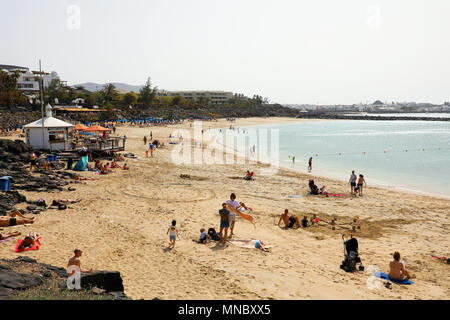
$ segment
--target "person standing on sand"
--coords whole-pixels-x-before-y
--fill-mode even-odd
[[[361,174],[360,173],[357,185],[359,189],[359,195],[362,196],[362,194],[363,184],[366,188],[366,182],[363,175]]]
[[[230,199],[226,201],[226,204],[230,207],[236,210],[239,210],[241,207],[240,203],[237,201],[236,200],[236,196],[233,192],[230,196]],[[236,213],[232,210],[230,210],[231,226],[231,232],[230,236],[233,236],[234,234],[234,229],[236,218]]]
[[[144,145],[147,145],[147,138],[148,137],[144,136],[143,141],[144,141]]]
[[[149,147],[151,155],[152,159],[153,158],[154,144],[152,143],[150,143]]]
[[[74,250],[74,255],[71,259],[70,257],[67,267],[68,269],[70,266],[74,266],[78,267],[80,273],[81,272],[86,273],[90,273],[92,272],[92,268],[88,271],[84,271],[81,269],[81,265],[80,258],[82,254],[82,251],[78,248]],[[76,271],[74,269],[69,275],[69,276],[73,275]]]
[[[33,151],[30,156],[30,172],[33,168],[37,169],[37,166],[36,161],[37,157],[35,153]]]
[[[170,242],[169,247],[171,246],[173,249],[175,246],[176,239],[178,235],[178,229],[176,226],[176,220],[173,220],[171,225],[169,227],[166,234],[169,234],[169,238]],[[169,233],[170,231],[170,235]]]
[[[293,156],[292,159],[293,163],[295,163],[295,156]]]
[[[220,218],[220,242],[224,244],[226,243],[228,235],[228,230],[230,226],[231,216],[230,217],[230,212],[227,208],[227,203],[223,203],[222,205],[222,209],[219,210]]]
[[[312,157],[310,157],[308,163],[308,171],[311,172],[312,170]]]
[[[356,185],[357,177],[354,170],[353,170],[349,180],[349,183],[351,187],[351,194],[354,194]]]

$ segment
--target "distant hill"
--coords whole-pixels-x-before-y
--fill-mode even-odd
[[[116,88],[120,93],[133,92],[134,92],[138,93],[139,91],[143,86],[144,85],[138,85],[136,86],[123,83],[111,82]],[[84,89],[91,92],[98,91],[102,90],[107,83],[102,84],[89,82],[88,83],[84,83],[72,85],[71,87],[76,88],[74,87],[80,86],[84,87]]]

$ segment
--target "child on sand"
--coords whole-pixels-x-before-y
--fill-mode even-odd
[[[270,251],[268,249],[264,247],[264,242],[260,240],[257,240],[255,244],[255,248],[260,249],[266,252]]]
[[[170,245],[173,249],[175,247],[176,237],[177,239],[178,233],[178,229],[176,226],[176,220],[173,220],[171,225],[169,227],[166,234],[169,234],[169,238],[170,242],[169,247]]]
[[[203,228],[201,228],[200,231],[201,232],[200,239],[200,243],[204,243],[209,241],[212,240],[211,236],[207,234],[205,229]]]
[[[302,227],[306,228],[308,225],[308,221],[307,216],[304,216],[304,218],[301,222]]]

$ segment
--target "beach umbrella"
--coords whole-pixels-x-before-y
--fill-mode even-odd
[[[105,128],[98,125],[93,125],[95,126],[90,127],[84,131],[92,132],[97,131],[110,131],[110,129]]]
[[[86,126],[82,124],[77,124],[74,129],[77,131],[83,131],[88,129],[89,127]]]

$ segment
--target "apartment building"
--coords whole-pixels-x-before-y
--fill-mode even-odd
[[[188,100],[198,100],[201,98],[208,99],[211,104],[222,104],[233,97],[235,95],[231,92],[219,91],[167,91],[167,95],[172,98],[179,96],[183,97]]]

